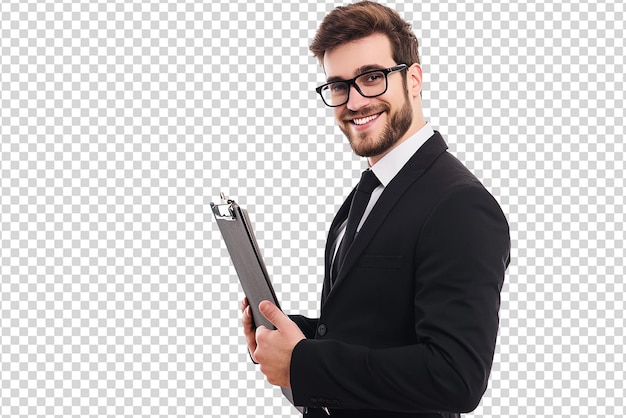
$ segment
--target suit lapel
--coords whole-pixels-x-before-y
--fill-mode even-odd
[[[409,187],[423,175],[437,158],[447,149],[447,145],[440,134],[436,130],[434,135],[417,151],[387,186],[378,200],[349,249],[333,286],[333,290],[339,286],[347,273],[353,266],[383,223],[387,218],[389,213]],[[330,293],[330,262],[333,254],[329,252],[333,245],[333,242],[327,243],[325,268],[324,295],[329,297]],[[354,190],[345,202],[335,218],[332,225],[339,226],[341,220],[346,218]]]

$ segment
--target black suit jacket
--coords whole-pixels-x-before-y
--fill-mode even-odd
[[[290,377],[295,404],[309,408],[308,417],[327,416],[319,407],[329,407],[332,417],[403,417],[454,416],[475,409],[486,389],[494,353],[499,320],[500,293],[509,259],[510,243],[508,224],[498,204],[471,172],[449,153],[441,135],[436,131],[386,187],[350,248],[332,289],[330,283],[331,250],[341,224],[346,219],[353,191],[339,210],[331,226],[325,254],[325,274],[321,302],[321,314],[319,319],[291,316],[308,338],[298,343],[292,354]]]

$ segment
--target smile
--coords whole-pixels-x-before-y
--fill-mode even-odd
[[[363,125],[379,117],[381,113],[373,115],[371,115],[363,118],[353,119],[352,122],[353,123],[356,125]]]

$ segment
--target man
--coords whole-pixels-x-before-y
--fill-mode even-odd
[[[510,242],[507,222],[498,204],[475,177],[448,152],[442,136],[425,121],[421,102],[422,72],[419,62],[418,43],[409,26],[394,10],[366,1],[334,9],[323,21],[310,48],[327,74],[327,83],[316,89],[326,105],[333,107],[336,120],[355,153],[368,159],[369,168],[338,212],[330,228],[325,255],[325,269],[320,318],[288,317],[267,300],[260,304],[261,311],[278,329],[254,328],[246,299],[242,305],[244,330],[250,354],[270,383],[292,389],[295,405],[303,406],[308,417],[455,417],[476,407],[485,391],[493,359],[497,334],[500,292],[509,258]]]

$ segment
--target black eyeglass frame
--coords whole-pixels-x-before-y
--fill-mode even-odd
[[[351,89],[352,84],[362,97],[371,98],[377,97],[385,94],[388,88],[388,75],[392,73],[401,71],[410,67],[406,64],[400,64],[396,66],[384,69],[375,69],[364,72],[349,80],[337,80],[326,83],[320,86],[315,89],[322,99],[325,105],[329,107],[336,107],[341,106],[348,102]],[[356,82],[357,79],[365,75],[382,71],[385,77],[385,88],[383,92],[375,95],[365,95]],[[347,92],[346,99],[343,103],[332,105],[327,103],[324,98],[322,91],[325,87],[337,83],[347,83]]]

